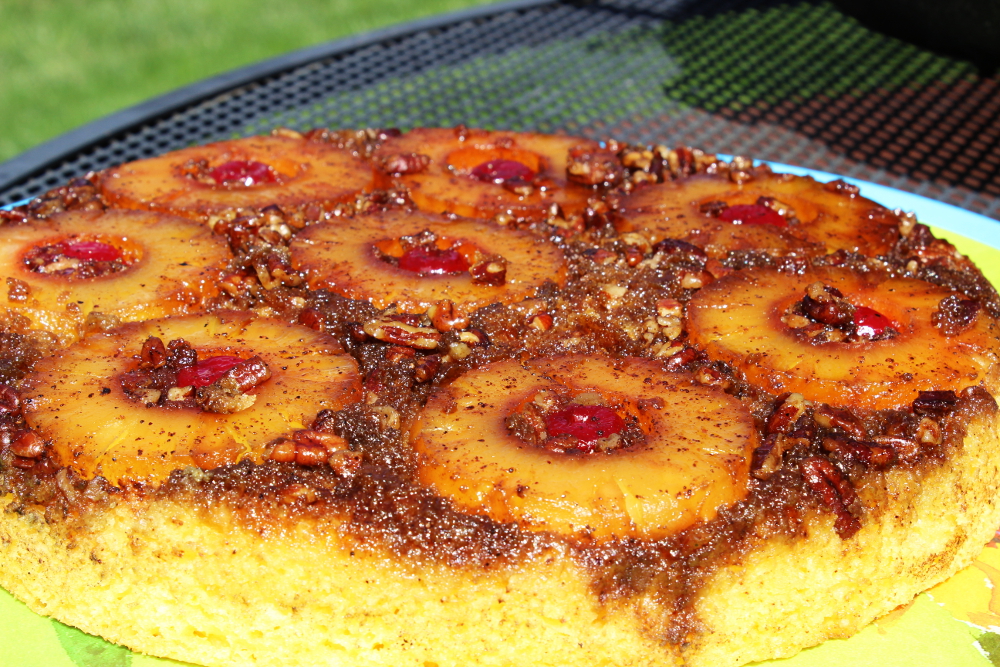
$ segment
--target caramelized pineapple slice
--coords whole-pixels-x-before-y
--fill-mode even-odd
[[[515,522],[527,530],[591,535],[599,539],[634,536],[656,538],[670,535],[697,522],[714,518],[719,507],[735,503],[747,494],[749,457],[756,444],[752,418],[739,401],[718,389],[697,384],[685,375],[667,372],[654,361],[634,358],[616,360],[600,357],[566,356],[518,362],[498,362],[465,374],[433,393],[411,432],[411,441],[419,456],[419,478],[466,512],[487,515],[499,522]],[[517,424],[534,412],[535,431]],[[599,436],[595,444],[582,441]]]
[[[597,143],[582,138],[511,132],[495,132],[463,128],[419,128],[386,142],[373,155],[376,163],[406,189],[414,203],[422,210],[433,213],[449,213],[472,218],[493,218],[503,213],[517,219],[544,220],[555,203],[566,215],[582,211],[593,191],[589,188],[570,182],[567,177],[570,148],[588,146],[598,151]]]
[[[22,386],[27,424],[52,441],[56,460],[88,479],[100,474],[116,486],[128,482],[159,483],[173,470],[193,465],[209,469],[244,459],[261,462],[265,445],[275,437],[307,426],[321,409],[338,409],[360,397],[360,380],[356,364],[333,338],[303,326],[253,318],[250,314],[236,312],[218,316],[191,316],[128,324],[105,334],[92,335],[54,356],[40,361]],[[226,355],[247,359],[260,357],[270,370],[270,377],[250,392],[255,397],[250,406],[230,414],[210,412],[191,406],[179,407],[133,400],[122,384],[123,375],[138,368],[141,348],[151,335],[165,342],[182,338],[198,352],[199,359]]]
[[[723,257],[731,251],[761,250],[773,255],[800,254],[823,254],[844,250],[874,256],[887,252],[899,237],[899,218],[876,203],[857,195],[854,188],[819,183],[811,178],[784,174],[761,174],[740,185],[722,176],[704,175],[643,187],[621,200],[619,228],[623,231],[647,229],[655,241],[665,238],[683,239],[701,247],[711,256]]]
[[[205,300],[217,294],[223,266],[231,256],[225,241],[212,235],[203,225],[181,218],[157,213],[109,210],[68,212],[25,224],[0,227],[0,266],[8,284],[1,309],[26,317],[34,327],[55,333],[64,345],[77,338],[88,314],[96,310],[125,322],[196,312]]]
[[[773,393],[797,392],[809,399],[834,405],[878,409],[908,407],[921,391],[958,390],[984,382],[994,396],[998,392],[997,364],[1000,353],[1000,324],[985,311],[971,306],[965,320],[950,327],[942,325],[942,309],[962,298],[945,288],[913,279],[892,278],[832,268],[791,275],[768,269],[755,269],[731,274],[700,290],[687,306],[688,329],[691,342],[705,349],[710,357],[725,361],[741,369],[749,381]],[[821,285],[838,290],[843,299],[830,300],[833,305],[813,304],[803,315],[801,305],[810,292],[822,300]],[[840,330],[823,324],[823,320],[834,321],[846,320]],[[837,312],[837,304],[849,303],[847,314]]]
[[[101,193],[112,205],[125,208],[163,211],[195,219],[203,219],[230,209],[259,209],[272,205],[288,209],[314,206],[313,217],[336,204],[352,200],[359,192],[373,187],[374,175],[372,168],[347,151],[328,144],[282,136],[257,136],[182,149],[152,158],[132,162],[104,171],[98,183]]]
[[[447,299],[466,312],[494,303],[512,303],[529,297],[546,281],[564,283],[566,268],[562,252],[551,242],[521,231],[505,229],[475,220],[451,220],[422,212],[396,210],[311,226],[296,235],[291,244],[293,266],[304,273],[311,289],[328,289],[353,299],[368,300],[381,309],[395,303],[405,312],[421,313],[438,301]]]

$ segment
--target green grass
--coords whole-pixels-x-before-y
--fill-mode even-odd
[[[422,17],[490,2],[479,0],[0,0],[0,161],[87,122],[197,80],[305,46]]]

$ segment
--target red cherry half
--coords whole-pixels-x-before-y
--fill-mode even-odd
[[[499,184],[511,182],[521,182],[530,183],[536,176],[535,172],[525,165],[517,161],[502,159],[498,159],[485,162],[473,168],[470,175],[481,181]]]
[[[273,183],[277,181],[276,175],[269,165],[256,161],[234,160],[222,164],[214,168],[209,172],[209,176],[219,185],[238,184],[248,187],[266,183]]]
[[[863,306],[856,307],[853,320],[856,328],[857,335],[863,338],[872,339],[881,337],[885,334],[886,330],[892,326],[892,322],[886,317],[873,309]]]
[[[453,275],[462,273],[469,270],[470,266],[465,257],[454,249],[439,249],[433,246],[422,245],[411,248],[400,257],[398,265],[400,269],[423,275]]]
[[[787,227],[787,222],[785,218],[769,207],[759,204],[738,204],[723,209],[719,215],[719,219],[736,224],[743,224],[750,225],[754,224]]]
[[[66,240],[60,244],[60,253],[67,257],[84,261],[112,261],[121,259],[122,255],[119,249],[112,245],[97,241]]]
[[[191,386],[196,387],[203,387],[211,385],[232,368],[245,361],[238,357],[227,355],[221,355],[198,361],[196,365],[185,367],[178,371],[177,378],[177,387]]]
[[[605,406],[572,404],[545,417],[546,430],[550,437],[566,435],[576,437],[581,445],[593,445],[596,441],[621,432],[625,427],[625,421],[613,410]]]

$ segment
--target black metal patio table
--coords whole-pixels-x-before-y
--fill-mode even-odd
[[[0,164],[0,206],[31,197],[90,171],[197,143],[264,132],[272,128],[466,126],[566,133],[634,142],[697,146],[712,152],[744,155],[852,176],[938,199],[1000,220],[1000,75],[979,71],[970,62],[935,53],[870,29],[823,0],[519,0],[477,8],[305,49],[197,83],[84,126]]]

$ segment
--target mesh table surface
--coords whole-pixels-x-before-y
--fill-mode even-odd
[[[827,2],[750,0],[600,0],[589,2],[537,2],[521,0],[325,45],[195,86],[78,130],[0,165],[0,205],[28,198],[86,172],[197,143],[264,132],[273,128],[467,126],[570,133],[595,138],[611,137],[634,142],[697,146],[713,152],[748,155],[853,176],[939,199],[1000,220],[1000,77],[981,75],[970,63],[936,54],[868,29]]]

